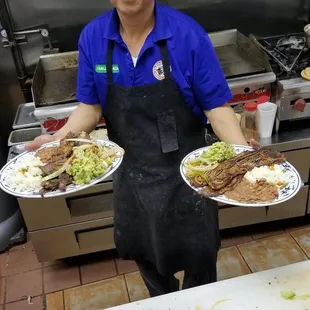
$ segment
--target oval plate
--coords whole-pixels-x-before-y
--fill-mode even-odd
[[[282,203],[289,200],[295,196],[303,185],[299,174],[295,168],[289,163],[285,161],[282,165],[288,175],[289,179],[289,183],[286,187],[279,191],[279,195],[278,199],[268,203],[244,203],[229,199],[226,196],[222,195],[210,198],[218,202],[222,203],[226,205],[232,205],[246,207],[263,207],[275,205]],[[205,147],[194,151],[187,155],[182,161],[180,167],[180,171],[181,175],[184,180],[191,188],[197,192],[199,192],[199,188],[191,186],[186,176],[186,169],[184,165],[188,160],[196,158],[200,156],[204,151],[208,151],[208,147]],[[235,145],[234,144],[234,148],[237,154],[247,150],[254,150],[250,147]]]
[[[0,188],[4,191],[11,195],[18,197],[25,198],[42,198],[39,192],[31,190],[29,191],[18,191],[14,188],[8,186],[5,181],[8,173],[19,159],[27,154],[35,155],[36,151],[34,152],[25,152],[19,155],[10,161],[1,169],[0,174]],[[102,181],[107,178],[115,172],[121,164],[123,159],[123,155],[121,157],[114,159],[112,165],[108,169],[105,174],[100,177],[93,179],[90,183],[83,185],[78,185],[72,184],[67,187],[65,193],[59,190],[50,192],[44,194],[44,198],[48,198],[66,195],[74,193],[85,189]],[[95,141],[103,146],[112,147],[119,147],[118,145],[110,141],[104,140],[97,140]],[[54,142],[43,145],[40,149],[43,149],[47,147],[55,146],[59,146],[59,141]]]

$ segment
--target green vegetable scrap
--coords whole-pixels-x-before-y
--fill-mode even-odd
[[[235,155],[235,151],[233,146],[228,144],[224,142],[216,142],[209,147],[207,152],[203,152],[202,156],[201,157],[206,159],[211,162],[222,162],[229,159],[233,158]]]
[[[284,291],[282,292],[281,293],[281,297],[286,300],[306,300],[310,299],[310,294],[303,295],[297,296],[295,292],[293,291]]]
[[[211,307],[211,309],[209,310],[214,310],[217,306],[228,301],[230,301],[230,299],[223,299],[218,301]]]

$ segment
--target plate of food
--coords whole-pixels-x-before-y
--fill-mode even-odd
[[[0,185],[1,189],[10,194],[17,197],[30,198],[55,197],[73,193],[84,189],[102,181],[115,172],[121,164],[123,159],[124,150],[116,144],[107,140],[91,140],[88,136],[83,133],[79,135],[69,133],[64,139],[43,145],[41,148],[34,152],[24,152],[7,163],[0,171]]]
[[[291,164],[287,162],[284,155],[274,150],[266,148],[262,148],[258,150],[254,150],[250,147],[235,145],[229,145],[223,142],[217,142],[210,146],[196,150],[186,156],[181,163],[180,168],[181,175],[187,184],[197,192],[203,196],[228,205],[234,205],[248,207],[261,207],[270,206],[282,203],[294,197],[303,185],[299,173]]]

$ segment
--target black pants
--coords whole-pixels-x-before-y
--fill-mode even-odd
[[[141,275],[149,292],[151,297],[153,297],[178,291],[179,289],[179,281],[174,275],[166,276],[161,275],[157,270],[155,265],[149,262],[137,262]],[[202,285],[212,283],[217,281],[217,275],[216,264],[213,266],[209,266],[205,270],[198,274],[193,274],[186,271],[184,273],[184,278],[183,285],[182,289],[186,289]]]

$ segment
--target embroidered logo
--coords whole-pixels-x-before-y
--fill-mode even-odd
[[[165,77],[163,65],[162,61],[160,61],[162,60],[158,61],[154,64],[153,69],[153,73],[154,77],[158,80],[163,80]],[[170,66],[170,71],[172,71],[171,67]]]
[[[97,64],[95,67],[96,74],[97,73],[107,73],[107,66],[104,64]],[[119,73],[119,66],[114,64],[113,66],[112,64],[112,73]]]

